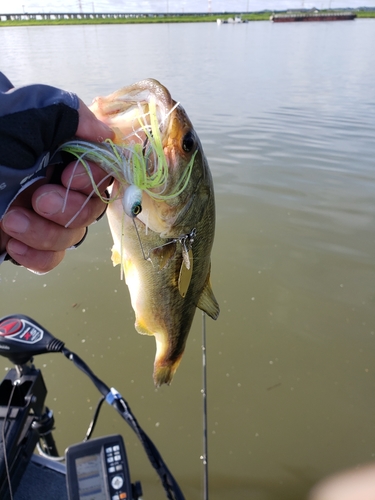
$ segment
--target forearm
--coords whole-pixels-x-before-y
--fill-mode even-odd
[[[55,149],[63,142],[74,136],[77,130],[79,117],[78,110],[80,104],[77,95],[56,88],[44,85],[32,85],[15,89],[4,75],[0,73],[0,220],[15,197],[24,189],[36,180],[44,177],[46,168]]]

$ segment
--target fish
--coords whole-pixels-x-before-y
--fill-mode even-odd
[[[215,229],[215,202],[212,176],[199,138],[184,108],[172,98],[168,89],[155,79],[146,79],[123,88],[105,97],[96,97],[90,107],[95,116],[115,131],[114,145],[123,146],[136,145],[146,159],[148,176],[156,175],[160,157],[164,156],[165,168],[163,182],[156,187],[143,190],[137,202],[135,213],[124,210],[124,198],[136,196],[132,192],[133,185],[115,176],[112,186],[111,201],[108,205],[107,216],[113,240],[112,257],[113,265],[122,267],[135,316],[135,329],[141,334],[155,336],[156,350],[153,375],[154,385],[170,384],[181,360],[197,307],[213,319],[218,319],[220,309],[211,287],[211,258]],[[149,148],[153,140],[161,142],[158,147]],[[157,117],[157,129],[149,124]]]

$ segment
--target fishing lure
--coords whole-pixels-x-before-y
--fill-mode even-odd
[[[73,140],[62,144],[58,150],[72,154],[77,160],[77,166],[80,162],[88,172],[93,188],[93,192],[104,202],[109,203],[114,200],[102,196],[93,178],[88,161],[96,163],[111,176],[115,177],[126,189],[122,200],[124,211],[129,217],[134,218],[142,212],[142,195],[145,191],[152,199],[164,201],[174,198],[181,194],[188,184],[191,174],[196,152],[192,156],[181,177],[170,193],[166,194],[165,190],[168,179],[168,163],[163,148],[160,132],[160,125],[158,120],[155,99],[151,98],[149,104],[149,111],[138,116],[139,128],[134,130],[131,135],[123,139],[123,143],[119,146],[110,140],[99,143],[81,140]],[[143,143],[134,142],[134,137],[140,139],[139,132],[143,132],[146,138]]]

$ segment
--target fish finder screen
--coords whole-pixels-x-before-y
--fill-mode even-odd
[[[80,500],[103,500],[107,498],[103,470],[101,455],[99,454],[95,454],[75,459],[76,466]]]

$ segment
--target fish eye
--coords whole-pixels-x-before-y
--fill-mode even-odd
[[[195,147],[196,143],[194,134],[190,129],[190,131],[186,133],[182,140],[182,147],[185,152],[191,152],[194,147]]]

